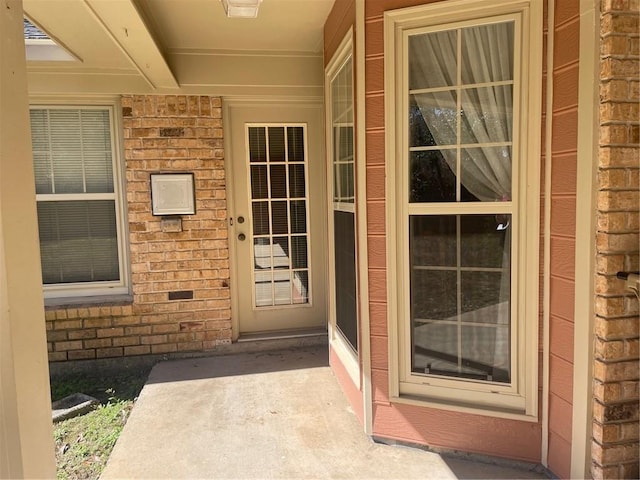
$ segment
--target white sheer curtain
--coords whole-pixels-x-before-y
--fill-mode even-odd
[[[462,58],[458,59],[457,34],[455,30],[413,36],[410,45],[410,89],[438,89],[430,92],[415,92],[414,98],[433,137],[451,170],[455,173],[457,165],[456,143],[480,145],[462,149],[460,163],[460,180],[467,190],[482,201],[502,201],[511,199],[511,145],[487,145],[510,143],[512,138],[512,84],[486,85],[496,82],[510,81],[513,77],[513,23],[502,23],[463,29],[461,37]],[[457,133],[457,67],[457,60],[461,61],[462,85],[485,84],[484,87],[460,89],[462,114],[459,139]]]
[[[435,142],[449,167],[466,189],[482,202],[511,201],[512,176],[513,48],[513,23],[507,22],[411,36],[409,46],[409,89]],[[495,323],[497,328],[471,328],[462,337],[462,354],[498,369],[510,370],[510,298],[511,230],[505,221],[496,216],[497,230],[505,230],[501,281],[495,286],[501,290],[496,304],[467,311],[463,316],[463,324],[469,326],[485,323]],[[446,349],[447,342],[459,339],[445,335],[439,343]]]

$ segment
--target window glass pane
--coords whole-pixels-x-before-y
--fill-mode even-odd
[[[331,82],[332,102],[332,120],[334,124],[340,123],[343,124],[353,122],[353,96],[352,87],[353,81],[352,58],[349,57]]]
[[[49,194],[53,193],[53,185],[52,181],[53,169],[49,152],[41,152],[33,151],[34,170],[36,189],[36,194]]]
[[[270,165],[270,176],[271,194],[271,198],[287,198],[287,190],[286,167],[285,165]]]
[[[113,155],[111,148],[111,132],[110,115],[108,110],[74,109],[31,110],[31,123],[34,157],[34,165],[37,193],[110,193],[114,192]]]
[[[284,268],[289,269],[291,266],[289,250],[289,241],[288,237],[274,237],[272,247],[273,263],[273,267],[277,269],[282,269]]]
[[[48,114],[47,110],[41,109],[30,109],[30,122],[32,134],[32,146],[33,150],[38,152],[50,150],[50,140],[48,128]]]
[[[510,381],[509,366],[510,346],[509,339],[511,306],[510,215],[450,215],[426,216],[410,216],[411,312],[413,349],[412,366],[414,372],[502,382]],[[507,336],[498,341],[498,335]]]
[[[309,274],[307,270],[299,270],[293,272],[293,280],[292,303],[295,304],[303,304],[309,302]]]
[[[268,238],[254,238],[254,265],[256,269],[271,269],[273,266],[272,255],[272,251],[271,244]]]
[[[284,128],[285,127],[268,127],[269,139],[269,162],[284,162],[285,160]]]
[[[274,281],[274,305],[288,305],[292,304],[292,297],[291,274],[290,270],[284,271],[274,271],[273,275]]]
[[[335,294],[335,311],[336,325],[353,348],[357,351],[358,343],[357,292],[357,277],[355,253],[355,216],[353,212],[334,211],[334,245],[335,257],[334,261],[335,269],[335,278],[334,282]]]
[[[289,194],[291,198],[304,198],[306,194],[305,183],[305,172],[303,164],[289,164]]]
[[[466,326],[461,326],[461,376],[495,382],[510,383],[510,337],[508,327]]]
[[[80,151],[72,151],[71,149],[65,152],[54,151],[52,158],[53,164],[53,169],[55,192],[59,194],[70,193],[84,193],[84,185],[82,161],[82,156]]]
[[[411,278],[411,315],[415,325],[434,320],[443,320],[456,321],[457,309],[457,284],[455,271],[427,270],[413,267]]]
[[[462,80],[464,84],[481,83],[500,81],[513,80],[514,25],[513,21],[502,23],[472,27],[463,29],[461,33],[462,49]]]
[[[456,251],[457,247],[456,226],[456,216],[450,215],[442,215],[438,216],[410,216],[409,226],[410,232],[410,255],[412,267],[428,266],[455,267],[457,263]]]
[[[106,281],[119,281],[119,269],[115,203],[111,200],[89,201],[37,202],[43,276],[44,284]]]
[[[291,201],[291,233],[306,233],[306,201]]]
[[[336,160],[341,161],[353,160],[353,147],[354,143],[353,134],[353,126],[341,126],[334,129],[334,134],[336,135],[335,140],[338,150],[338,155]]]
[[[409,95],[409,147],[430,146],[435,146],[437,145],[415,100],[414,95]]]
[[[455,150],[441,151],[422,151],[410,153],[409,200],[412,203],[437,202],[456,202],[456,180],[454,171],[450,167],[455,168],[456,154]],[[451,167],[443,155],[443,154],[452,159]]]
[[[263,199],[268,198],[268,191],[267,168],[265,165],[250,165],[251,179],[251,185],[252,199]]]
[[[350,163],[337,164],[339,185],[337,185],[338,189],[337,201],[341,202],[350,203],[354,203],[354,180],[353,163],[349,162]]]
[[[512,85],[467,89],[462,92],[462,109],[461,144],[512,142]]]
[[[264,272],[256,271],[255,274],[255,300],[256,306],[273,306],[273,290],[272,275],[271,271]]]
[[[271,203],[272,213],[272,234],[288,234],[289,232],[288,222],[287,201],[275,201]]]
[[[507,269],[508,274],[510,253],[510,241],[511,215],[462,215],[461,220],[461,267],[482,267]]]
[[[510,289],[509,270],[504,273],[500,272],[474,271],[461,271],[461,318],[463,322],[508,324]]]
[[[99,153],[90,153],[85,151],[84,156],[84,163],[86,182],[86,193],[109,193],[114,191],[113,178],[113,168],[111,155],[110,151]]]
[[[456,85],[457,55],[457,35],[455,30],[409,36],[409,89],[420,89]]]
[[[426,127],[428,128],[436,144],[441,146],[456,145],[458,142],[458,135],[457,131],[458,117],[457,95],[455,91],[451,90],[446,90],[412,95],[413,99],[426,123]]]
[[[307,268],[308,264],[307,257],[307,240],[306,236],[294,236],[291,238],[292,248],[292,261],[294,269]]]
[[[457,375],[459,362],[458,337],[458,326],[453,324],[426,322],[414,322],[412,336],[413,342],[412,371],[417,373],[452,376]]]
[[[477,200],[490,202],[511,201],[511,181],[512,169],[511,146],[487,147],[463,149],[461,153],[461,183]]]
[[[268,202],[254,202],[252,205],[253,229],[253,235],[268,235],[270,232],[269,223],[269,207]]]
[[[288,160],[291,162],[305,162],[304,137],[304,132],[303,127],[287,127],[288,155]]]
[[[267,162],[265,127],[248,127],[249,143],[249,154],[250,162]]]

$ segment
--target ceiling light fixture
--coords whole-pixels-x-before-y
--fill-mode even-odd
[[[257,18],[259,6],[262,1],[263,0],[221,0],[228,18]]]

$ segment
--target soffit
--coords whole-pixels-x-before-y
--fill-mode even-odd
[[[220,0],[139,0],[138,4],[141,8],[166,49],[173,51],[187,50],[194,51],[276,51],[318,53],[322,53],[323,26],[335,0],[264,0],[260,6],[257,19],[227,19]]]
[[[47,66],[59,69],[118,70],[133,71],[134,67],[118,46],[110,37],[99,21],[85,2],[74,0],[23,0],[25,14],[54,40],[77,58],[79,62],[36,62],[41,66]]]

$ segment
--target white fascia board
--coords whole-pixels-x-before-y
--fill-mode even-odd
[[[169,66],[153,35],[144,21],[132,0],[112,0],[108,1],[92,0],[84,0],[86,5],[120,49],[136,67],[139,72],[154,89],[167,88],[180,88],[173,72]]]

